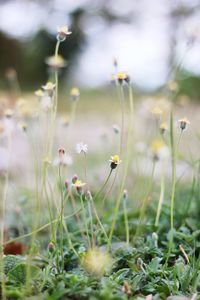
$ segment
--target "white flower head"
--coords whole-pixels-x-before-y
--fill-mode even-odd
[[[53,164],[55,166],[61,165],[65,166],[69,166],[73,164],[73,160],[71,156],[67,154],[66,153],[64,149],[62,148],[60,148],[59,151],[59,155],[54,159]]]
[[[88,145],[83,143],[84,142],[81,142],[77,144],[76,147],[76,152],[79,154],[83,153],[86,154],[88,150]]]

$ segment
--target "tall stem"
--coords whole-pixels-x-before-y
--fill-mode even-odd
[[[127,149],[126,158],[124,166],[124,172],[119,192],[114,210],[114,214],[112,224],[111,222],[111,227],[109,235],[108,243],[107,248],[108,246],[108,250],[111,249],[111,243],[113,234],[115,227],[116,222],[118,213],[119,210],[122,197],[128,172],[130,159],[131,153],[131,145],[133,126],[133,115],[134,111],[133,102],[133,96],[131,84],[129,84],[129,104],[130,114],[129,121],[128,136],[126,148]],[[122,110],[122,122],[123,120],[123,112]]]
[[[159,224],[159,222],[161,211],[164,198],[165,186],[164,170],[164,165],[163,167],[164,162],[162,160],[161,175],[161,180],[160,195],[158,205],[156,217],[155,224],[156,228]]]
[[[81,203],[83,215],[83,220],[85,228],[87,238],[88,242],[89,249],[90,247],[91,249],[91,246],[88,227],[87,221],[87,217],[86,215],[85,206],[83,200],[83,196],[81,192],[80,195],[79,195]]]
[[[1,264],[0,269],[2,277],[2,298],[3,300],[6,299],[5,292],[5,286],[4,267],[3,261],[4,251],[4,239],[5,221],[6,203],[8,190],[9,184],[9,173],[11,158],[11,142],[12,140],[11,133],[9,133],[7,139],[8,158],[7,170],[5,176],[5,181],[3,194],[2,201],[2,215],[1,234],[1,247],[0,252],[1,250],[0,257],[1,255],[0,264]]]
[[[167,260],[168,261],[171,251],[173,247],[174,232],[174,203],[175,199],[176,181],[176,165],[178,150],[182,134],[183,131],[181,130],[176,147],[174,144],[174,133],[173,116],[173,112],[171,109],[170,120],[170,142],[171,146],[172,162],[172,186],[170,204],[170,236],[168,253]]]
[[[64,205],[64,201],[63,188],[61,172],[61,165],[59,165],[59,180],[60,186],[61,202],[60,219],[60,249],[62,261],[61,266],[61,270],[63,274],[64,268],[64,258],[63,241],[63,219]]]

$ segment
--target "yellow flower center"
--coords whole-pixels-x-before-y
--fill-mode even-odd
[[[79,89],[75,87],[71,89],[70,94],[72,96],[78,97],[80,94]]]
[[[114,163],[118,163],[119,161],[120,160],[118,155],[114,155],[112,158],[112,159]]]
[[[164,142],[162,140],[158,139],[157,139],[153,141],[151,147],[153,152],[158,153],[156,152],[160,152],[158,151],[165,146]]]
[[[117,76],[118,80],[125,80],[127,77],[126,73],[118,73]]]
[[[80,180],[76,180],[75,185],[75,186],[79,186],[82,185],[82,181]]]

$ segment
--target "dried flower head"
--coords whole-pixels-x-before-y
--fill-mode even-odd
[[[178,119],[180,129],[182,130],[186,130],[187,129],[187,125],[191,124],[190,123],[190,121],[185,117],[183,118],[179,120]]]
[[[122,288],[122,292],[128,296],[129,297],[131,297],[132,294],[129,283],[126,281],[125,280]]]
[[[39,89],[37,90],[36,90],[34,94],[39,98],[41,98],[45,95],[44,91],[41,90],[43,89]]]
[[[14,113],[12,109],[6,109],[4,112],[5,117],[7,118],[11,118],[12,117]]]
[[[76,152],[79,154],[84,153],[82,154],[86,154],[88,150],[88,145],[83,143],[84,142],[81,142],[77,144],[76,147]]]
[[[60,43],[61,42],[65,41],[66,37],[72,33],[67,26],[62,26],[58,28],[57,31],[57,39]]]
[[[126,189],[124,189],[123,194],[123,199],[127,199],[128,197],[128,190]]]
[[[68,115],[65,115],[61,117],[60,122],[61,120],[61,125],[68,127],[67,126],[69,125],[70,119]]]
[[[177,82],[175,81],[169,81],[168,83],[168,87],[171,92],[176,92],[177,91],[179,87]]]
[[[151,113],[152,111],[152,114],[156,116],[156,117],[160,117],[161,116],[163,112],[160,108],[161,107],[156,106],[152,109]]]
[[[115,169],[121,162],[121,161],[118,155],[111,156],[111,159],[109,160],[111,169]]]
[[[104,253],[104,252],[97,248],[89,249],[82,261],[82,265],[86,271],[97,276],[102,276],[107,272],[109,272],[111,268],[113,263],[112,259],[109,255],[108,253]]]
[[[113,124],[112,127],[115,134],[119,134],[120,132],[120,128],[117,124]]]
[[[54,90],[56,85],[55,84],[51,82],[47,82],[45,86],[44,84],[42,87],[46,92],[53,92]]]
[[[78,88],[77,87],[73,87],[70,91],[70,96],[72,100],[73,101],[74,101],[78,100],[80,96],[80,92]]]
[[[25,132],[27,129],[27,124],[23,122],[19,122],[21,123],[18,123],[18,128],[23,131]]]
[[[168,129],[168,127],[166,123],[165,122],[161,123],[160,128],[161,135],[162,134],[164,134]]]
[[[151,150],[153,154],[153,158],[156,160],[167,158],[169,155],[169,150],[167,146],[162,139],[157,139],[153,140],[153,141],[151,145]]]
[[[53,56],[47,57],[45,61],[48,66],[55,69],[62,68],[66,66],[67,64],[67,63],[64,58],[60,55],[56,55],[58,56]]]

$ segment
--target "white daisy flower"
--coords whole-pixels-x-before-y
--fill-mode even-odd
[[[88,150],[88,145],[83,143],[84,142],[81,142],[77,144],[76,147],[76,152],[79,154],[83,153],[86,154]]]

